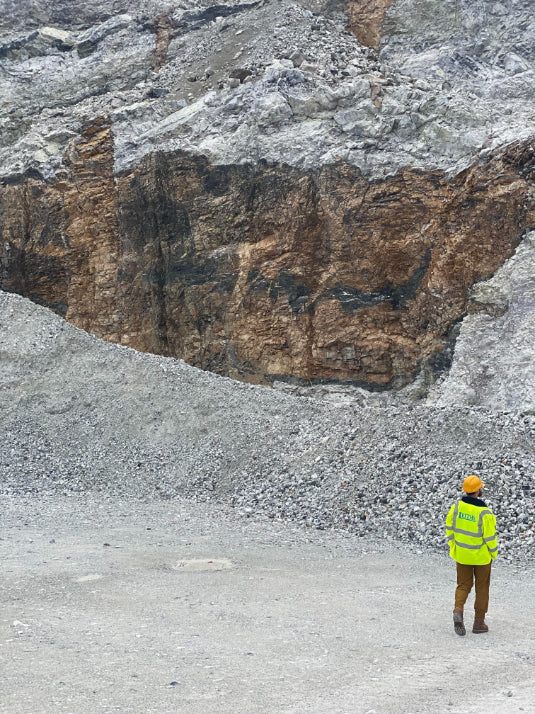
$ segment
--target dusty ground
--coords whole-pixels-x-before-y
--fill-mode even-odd
[[[1,504],[0,554],[3,572],[0,607],[0,710],[12,714],[84,713],[109,711],[153,713],[230,714],[259,712],[337,714],[374,712],[381,714],[438,712],[471,713],[534,711],[535,572],[497,563],[493,578],[488,636],[455,637],[451,623],[453,566],[446,555],[423,555],[398,549],[394,543],[375,544],[363,538],[235,517],[225,510],[178,500],[149,503],[85,496],[51,497],[4,497]]]

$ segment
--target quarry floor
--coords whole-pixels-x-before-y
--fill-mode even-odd
[[[535,571],[497,562],[493,575],[488,635],[455,636],[451,623],[454,565],[445,554],[419,553],[387,541],[379,543],[337,532],[315,531],[290,524],[242,518],[218,506],[175,500],[148,502],[103,498],[98,495],[4,496],[0,502],[0,552],[2,575],[0,590],[0,711],[12,714],[120,712],[211,714],[274,713],[357,714],[535,712]]]

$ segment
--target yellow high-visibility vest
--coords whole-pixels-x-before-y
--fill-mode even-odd
[[[496,558],[498,550],[496,527],[496,520],[490,509],[485,506],[478,506],[461,500],[451,506],[446,519],[446,533],[452,558],[461,564],[478,565],[484,565]]]

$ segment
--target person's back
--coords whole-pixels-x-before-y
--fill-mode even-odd
[[[491,567],[492,560],[496,558],[498,549],[495,517],[480,497],[484,485],[477,476],[471,475],[464,480],[463,487],[465,494],[461,500],[451,506],[446,519],[446,530],[451,556],[457,563],[457,588],[455,592],[455,605],[453,613],[455,632],[460,635],[465,635],[463,612],[466,600],[475,580],[476,594],[473,633],[483,633],[489,630],[484,620],[488,607]]]

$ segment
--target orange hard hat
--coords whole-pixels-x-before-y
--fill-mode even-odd
[[[484,483],[481,480],[477,475],[469,475],[464,479],[463,484],[463,491],[467,493],[471,493],[475,492],[484,487]]]

